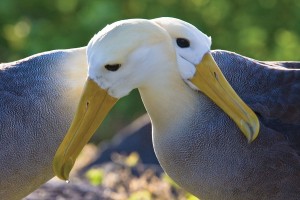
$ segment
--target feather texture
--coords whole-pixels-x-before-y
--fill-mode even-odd
[[[63,138],[70,124],[77,105],[86,75],[87,66],[84,47],[79,49],[61,50],[47,52],[35,55],[22,60],[10,63],[5,63],[0,65],[0,171],[0,193],[1,199],[20,199],[28,194],[53,177],[52,166],[51,164],[55,151]]]
[[[212,54],[227,79],[240,96],[257,114],[262,122],[265,126],[282,133],[287,138],[290,143],[298,152],[300,155],[300,73],[300,62],[262,62],[227,51],[217,50],[212,52]]]

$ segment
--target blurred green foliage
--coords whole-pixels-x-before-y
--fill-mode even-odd
[[[233,0],[229,1],[223,0],[103,0],[22,0],[0,0],[0,62],[11,61],[43,51],[62,48],[71,48],[86,45],[90,38],[107,24],[126,18],[154,18],[164,16],[177,17],[193,24],[213,38],[213,48],[226,49],[259,59],[266,60],[300,60],[299,50],[300,44],[300,0]]]
[[[94,185],[95,186],[101,185],[104,177],[104,170],[102,168],[99,168],[95,169],[90,169],[85,175],[88,180],[89,180],[90,184]]]
[[[16,60],[33,54],[49,50],[58,49],[72,48],[86,45],[91,37],[106,25],[115,21],[130,18],[154,18],[164,16],[176,17],[191,23],[213,38],[213,49],[224,49],[232,51],[261,60],[300,60],[300,0],[294,0],[219,0],[42,0],[0,0],[0,63]],[[135,91],[133,95],[122,100],[107,119],[102,129],[112,133],[145,111],[140,100],[138,93]]]

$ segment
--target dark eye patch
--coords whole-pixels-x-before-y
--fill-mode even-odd
[[[176,41],[177,45],[182,48],[186,48],[190,47],[190,43],[188,39],[182,38],[177,38]]]
[[[117,71],[121,66],[121,64],[107,64],[106,66],[105,64],[105,68],[109,71]]]

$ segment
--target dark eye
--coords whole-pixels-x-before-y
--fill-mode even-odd
[[[117,71],[121,66],[121,64],[108,64],[104,66],[106,67],[105,68],[110,71]]]
[[[184,38],[177,38],[176,41],[177,45],[182,48],[186,48],[190,47],[190,44],[189,40],[188,40]]]

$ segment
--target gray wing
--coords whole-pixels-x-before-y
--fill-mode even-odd
[[[81,65],[80,59],[85,62],[85,49],[71,49],[69,50],[59,50],[37,54],[27,58],[11,63],[0,64],[0,178],[0,199],[20,199],[27,195],[49,179],[53,177],[51,163],[57,147],[68,129],[79,98],[74,98],[72,91],[80,91],[84,84],[85,74],[72,76],[67,72],[71,71],[73,75],[77,71],[82,68],[86,71],[87,65]]]
[[[217,50],[212,52],[212,54],[223,73],[232,86],[244,101],[256,112],[260,119],[261,123],[272,129],[282,133],[286,136],[292,146],[300,153],[300,62],[264,62],[245,57],[228,51]]]
[[[262,64],[262,65],[275,66],[275,67],[278,66],[290,69],[300,69],[300,62],[294,61],[256,61],[258,62]]]

